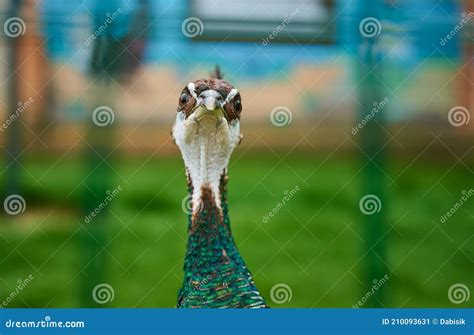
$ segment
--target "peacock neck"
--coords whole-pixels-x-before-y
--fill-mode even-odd
[[[225,170],[224,169],[216,186],[209,184],[194,186],[191,177],[188,177],[188,190],[190,199],[192,199],[192,212],[189,218],[189,231],[191,234],[193,226],[195,228],[201,224],[205,224],[207,219],[211,216],[215,216],[215,219],[229,226],[227,200],[227,182],[228,178]]]
[[[251,275],[237,249],[231,232],[228,214],[226,185],[227,177],[225,173],[221,176],[218,193],[213,192],[210,187],[202,187],[200,191],[200,202],[189,217],[188,230],[188,242],[184,266],[184,278],[183,285],[180,290],[177,307],[235,307],[259,308],[267,306],[256,288]],[[189,190],[192,196],[196,191],[190,181]]]
[[[205,271],[205,268],[200,268],[200,260],[205,259],[208,261],[219,261],[231,254],[236,254],[240,257],[237,252],[231,231],[227,202],[227,176],[224,171],[221,177],[218,193],[213,192],[211,188],[206,186],[202,187],[200,191],[199,204],[193,205],[194,211],[189,215],[188,226],[188,248],[185,263],[185,268],[201,271]],[[196,190],[190,181],[189,190],[191,196],[195,195]]]

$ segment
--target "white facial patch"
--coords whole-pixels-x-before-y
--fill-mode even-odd
[[[188,89],[192,96],[197,100],[198,100],[197,93],[196,95],[195,88],[195,84],[192,82],[190,82],[187,86]]]
[[[231,90],[227,96],[225,100],[225,103],[227,103],[233,99],[238,93],[238,90],[234,88],[234,89]]]

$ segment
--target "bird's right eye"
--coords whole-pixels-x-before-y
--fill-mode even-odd
[[[188,94],[184,93],[182,93],[180,97],[180,99],[179,99],[181,104],[186,104],[189,100],[190,99]]]
[[[240,113],[242,109],[242,105],[240,100],[236,100],[234,103],[234,108],[237,113]]]

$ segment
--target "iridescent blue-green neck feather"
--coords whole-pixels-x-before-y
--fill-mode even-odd
[[[184,268],[184,281],[179,293],[177,307],[184,308],[263,308],[267,307],[264,300],[260,295],[253,281],[252,277],[236,247],[230,227],[226,197],[226,177],[221,178],[221,195],[220,208],[217,207],[216,202],[210,189],[202,188],[202,203],[198,211],[189,216],[188,231],[189,235]],[[189,191],[192,195],[192,186]]]

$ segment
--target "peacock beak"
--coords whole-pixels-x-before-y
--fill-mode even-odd
[[[199,96],[196,109],[194,113],[196,118],[198,121],[204,117],[213,117],[220,120],[223,116],[223,108],[222,110],[223,103],[223,99],[220,93],[214,90],[207,90],[202,92]]]
[[[203,104],[209,111],[213,111],[216,107],[221,107],[222,105],[223,99],[220,93],[214,90],[207,90],[202,92],[199,96],[199,99],[202,105]]]

